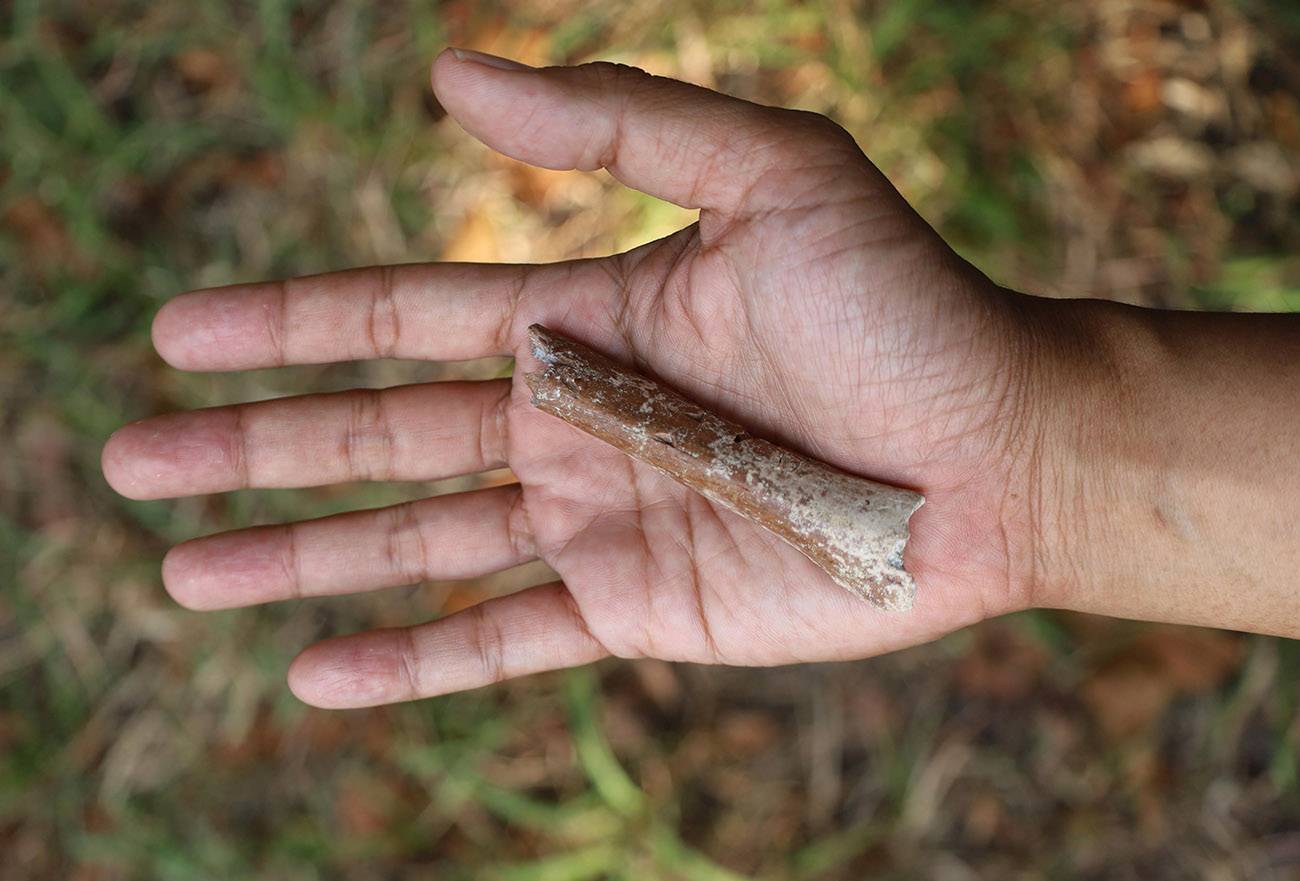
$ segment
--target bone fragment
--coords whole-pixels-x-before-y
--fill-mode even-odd
[[[537,324],[529,328],[532,351],[545,369],[525,375],[535,406],[612,445],[781,537],[823,569],[837,583],[883,610],[909,610],[915,594],[915,582],[903,565],[903,552],[908,536],[907,520],[924,501],[919,493],[863,479],[751,435],[741,427],[705,410],[662,385],[627,370],[585,346]]]

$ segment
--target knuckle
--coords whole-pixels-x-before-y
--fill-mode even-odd
[[[394,472],[394,452],[396,441],[388,415],[386,397],[381,390],[370,389],[353,393],[345,430],[341,443],[350,474],[364,479],[379,480],[391,479]]]
[[[507,679],[504,662],[504,649],[500,632],[490,616],[488,603],[481,603],[464,612],[467,617],[468,642],[475,655],[485,683],[497,683]]]
[[[496,467],[506,459],[507,434],[508,430],[507,413],[512,391],[511,385],[507,382],[501,392],[485,401],[479,417],[479,434],[478,449],[479,465],[483,468]]]
[[[240,487],[249,487],[252,482],[252,465],[250,461],[252,452],[249,442],[249,431],[245,418],[248,410],[241,406],[236,406],[231,409],[231,425],[226,441],[227,445],[226,456],[235,479]]]
[[[370,350],[377,356],[391,358],[398,351],[402,332],[400,317],[395,297],[394,276],[394,266],[383,266],[376,270],[378,276],[372,287],[372,293],[366,328]]]
[[[630,102],[655,80],[653,76],[637,67],[606,61],[593,61],[577,67],[578,82],[587,95],[605,111],[601,116],[602,122],[593,126],[587,131],[585,143],[580,151],[576,167],[586,171],[617,166],[624,135],[625,118]]]
[[[290,598],[299,599],[303,597],[305,593],[302,574],[302,564],[298,544],[298,530],[297,525],[293,523],[284,525],[282,535],[280,564],[284,581]]]
[[[423,685],[422,668],[420,652],[413,629],[401,630],[402,635],[396,649],[396,662],[398,670],[398,674],[402,679],[410,697],[416,698],[424,696],[425,690]]]
[[[507,352],[511,349],[511,341],[518,336],[519,317],[535,273],[535,266],[521,265],[515,273],[506,290],[502,302],[501,316],[494,333],[493,342],[496,351]]]
[[[505,521],[505,533],[510,546],[517,558],[522,559],[535,555],[535,546],[524,495],[521,489],[517,487],[512,490],[513,497],[507,507]]]
[[[265,311],[265,330],[272,349],[275,364],[283,366],[289,363],[289,357],[287,335],[292,323],[289,318],[291,296],[295,279],[283,279],[274,283],[273,292],[274,306]]]
[[[624,86],[650,78],[650,74],[643,70],[634,66],[621,63],[599,60],[584,63],[578,66],[577,70],[600,86],[607,87]]]
[[[429,576],[430,566],[428,551],[415,503],[396,506],[392,509],[385,537],[385,561],[388,571],[396,578],[410,584],[418,582]]]

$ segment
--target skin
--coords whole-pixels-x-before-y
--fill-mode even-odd
[[[509,465],[519,484],[317,520],[203,537],[174,547],[162,563],[166,589],[185,607],[211,609],[481,575],[541,557],[561,578],[426,624],[337,637],[306,648],[289,669],[289,686],[308,704],[350,708],[431,696],[614,655],[752,666],[865,657],[920,643],[986,618],[1038,605],[1293,634],[1297,628],[1295,516],[1300,489],[1284,451],[1300,429],[1291,391],[1300,359],[1300,328],[1286,317],[1173,316],[1088,301],[1048,301],[1000,289],[953,253],[837,126],[821,116],[756,105],[610,63],[536,70],[463,50],[446,50],[432,66],[437,98],[468,133],[509,156],[551,169],[607,169],[624,184],[700,212],[698,223],[640,249],[606,258],[537,266],[423,263],[184,293],[159,311],[152,330],[159,355],[180,370],[233,370],[380,357],[456,360],[510,353],[518,360],[514,379],[318,395],[151,418],[119,429],[104,448],[103,473],[117,492],[140,499],[362,480],[427,480]],[[850,595],[782,541],[531,406],[521,373],[535,368],[525,329],[539,321],[660,379],[758,434],[859,474],[924,491],[904,561],[920,586],[910,613],[882,613]],[[1281,375],[1259,384],[1259,357]],[[1260,467],[1283,475],[1262,487]]]

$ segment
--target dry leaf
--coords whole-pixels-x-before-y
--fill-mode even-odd
[[[476,207],[467,212],[460,225],[447,242],[443,249],[441,260],[459,262],[495,262],[501,260],[501,251],[498,233],[493,223],[484,211]]]
[[[174,58],[177,70],[188,87],[196,91],[206,91],[214,88],[230,86],[235,82],[236,76],[221,53],[205,48],[193,48],[181,52]]]
[[[1104,732],[1115,739],[1133,736],[1146,731],[1161,717],[1171,701],[1180,694],[1204,692],[1219,686],[1238,668],[1242,657],[1242,642],[1240,636],[1216,631],[1170,626],[1159,626],[1143,630],[1128,645],[1105,661],[1084,683],[1081,696]]]

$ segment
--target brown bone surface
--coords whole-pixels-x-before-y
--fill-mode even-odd
[[[533,354],[545,368],[526,375],[535,406],[653,466],[683,484],[781,537],[823,569],[835,582],[884,610],[906,610],[912,606],[916,583],[902,565],[908,519],[924,500],[918,493],[861,478],[748,434],[743,428],[708,411],[646,377],[631,372],[585,346],[537,324],[529,328]]]

